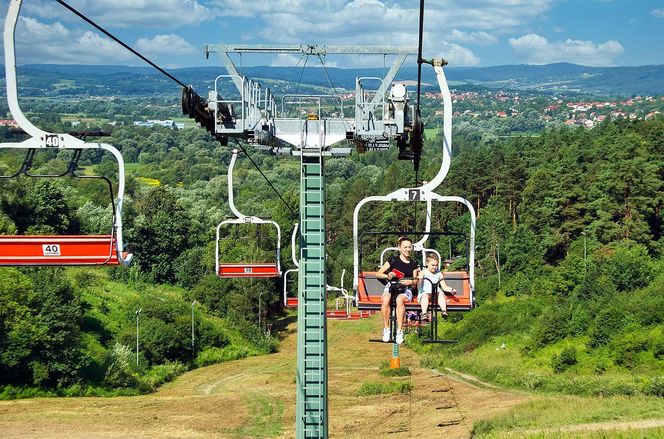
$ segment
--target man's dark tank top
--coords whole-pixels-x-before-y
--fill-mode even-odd
[[[418,269],[417,263],[412,260],[407,263],[403,262],[399,256],[395,256],[389,260],[389,268],[388,272],[395,269],[403,273],[405,277],[415,277],[414,271]]]

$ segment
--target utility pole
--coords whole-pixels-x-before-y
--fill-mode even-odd
[[[500,258],[499,245],[500,244],[496,243],[496,262],[498,278],[499,290],[501,287],[501,282],[500,263]]]
[[[264,292],[264,291],[259,293],[258,308],[258,325],[261,330],[262,328],[262,296]]]
[[[139,366],[139,316],[142,312],[142,308],[139,309],[135,311],[136,321],[136,365]]]
[[[198,303],[195,299],[191,303],[191,342],[192,358],[195,358],[195,323],[194,306]]]

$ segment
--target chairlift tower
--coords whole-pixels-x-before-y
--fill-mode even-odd
[[[326,250],[324,158],[331,156],[348,156],[354,147],[359,151],[387,149],[394,140],[407,138],[412,122],[413,109],[409,106],[406,86],[392,81],[408,55],[417,55],[417,47],[371,47],[300,45],[294,46],[262,46],[206,45],[206,55],[218,53],[228,73],[217,77],[206,103],[190,89],[183,90],[183,111],[193,117],[223,143],[227,143],[229,138],[241,139],[273,153],[300,157],[300,228],[298,292],[298,318],[296,438],[328,438],[328,364],[326,335]],[[229,55],[255,53],[289,54],[318,57],[323,65],[325,56],[331,54],[390,55],[396,57],[385,77],[365,77],[356,79],[354,114],[346,118],[341,100],[341,114],[331,118],[321,114],[320,100],[339,98],[334,95],[288,95],[288,99],[307,99],[318,106],[318,112],[305,118],[292,117],[285,112],[283,98],[280,108],[271,91],[263,88],[256,82],[241,75]],[[221,91],[224,81],[233,83],[240,97],[235,99],[223,99]]]

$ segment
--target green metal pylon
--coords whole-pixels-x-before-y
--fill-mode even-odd
[[[296,388],[296,439],[315,438],[326,439],[328,435],[327,372],[326,315],[325,222],[324,217],[325,209],[323,159],[320,150],[303,150],[301,157],[300,216],[300,263],[298,281],[298,332]]]

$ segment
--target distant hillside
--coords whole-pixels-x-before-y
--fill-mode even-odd
[[[450,67],[446,69],[447,79],[456,87],[470,86],[547,92],[603,95],[664,94],[664,65],[657,65],[633,67],[587,67],[566,63],[544,65],[513,65],[471,68],[465,67]],[[174,83],[150,67],[71,65],[27,65],[19,67],[19,82],[24,96],[86,95],[134,95],[173,94]],[[288,83],[301,83],[305,86],[330,88],[330,84],[320,68],[306,68],[303,73],[302,68],[255,66],[242,68],[241,73],[253,78]],[[215,76],[227,73],[222,66],[212,66],[175,69],[171,70],[174,75],[202,92],[212,87]],[[356,69],[328,68],[333,86],[339,89],[353,89],[356,76],[384,76],[385,68]],[[404,67],[397,76],[397,80],[416,79],[416,67]],[[423,76],[425,82],[435,85],[435,77],[432,69],[425,69]]]

